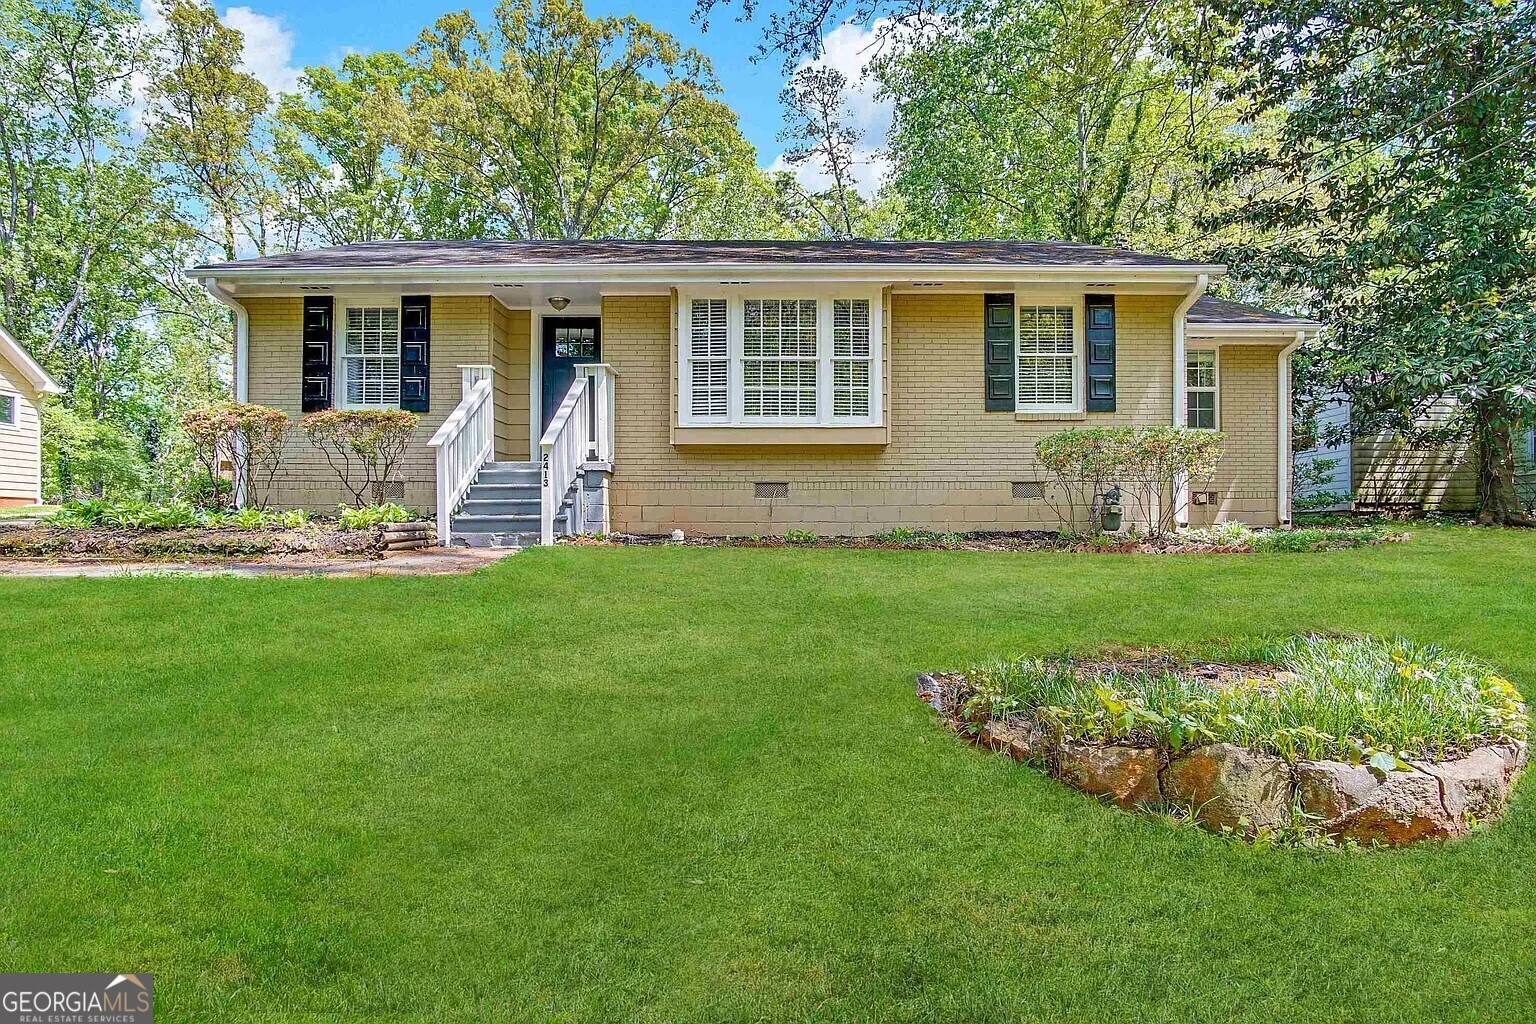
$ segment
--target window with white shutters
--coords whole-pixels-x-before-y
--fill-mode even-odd
[[[748,418],[815,418],[817,413],[818,349],[818,302],[814,299],[747,299],[744,304],[741,371],[744,416]]]
[[[1022,305],[1018,307],[1017,342],[1016,407],[1021,412],[1073,411],[1076,407],[1077,350],[1074,322],[1074,307],[1055,305]]]
[[[728,369],[729,363],[727,302],[724,298],[692,300],[690,310],[687,375],[690,385],[690,411],[695,418],[724,418],[728,413]]]
[[[342,375],[346,405],[350,407],[398,407],[400,403],[400,315],[398,306],[346,307],[341,344]]]
[[[834,299],[833,304],[833,354],[832,359],[833,417],[867,417],[870,412],[870,375],[871,353],[870,326],[870,302],[866,299]]]
[[[677,309],[677,422],[678,426],[749,427],[879,426],[882,408],[882,306],[878,289],[809,287],[787,294],[761,286],[680,292]]]

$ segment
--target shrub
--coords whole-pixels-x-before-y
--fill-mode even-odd
[[[417,517],[412,511],[394,503],[385,503],[370,506],[350,507],[343,505],[338,507],[338,519],[341,529],[348,531],[366,530],[385,523],[409,522]]]
[[[333,409],[306,414],[300,423],[312,444],[322,453],[357,507],[384,502],[387,485],[391,482],[419,420],[418,414],[397,410],[341,410]]]
[[[814,531],[799,529],[787,529],[783,536],[785,543],[793,545],[806,545],[813,544],[817,541],[818,537]]]
[[[296,529],[309,523],[309,514],[302,510],[274,511],[252,508],[235,511],[203,510],[186,503],[159,505],[139,502],[115,503],[97,499],[69,503],[45,520],[52,525],[70,528],[101,528],[148,530],[164,530],[232,527],[245,530]]]
[[[966,673],[971,692],[966,709],[971,722],[1024,714],[1063,736],[1101,742],[1129,742],[1173,751],[1214,742],[1229,742],[1291,758],[1362,760],[1426,756],[1438,758],[1504,737],[1523,738],[1527,730],[1523,699],[1513,685],[1477,659],[1400,639],[1300,637],[1251,649],[1217,648],[1199,651],[1199,664],[1214,660],[1271,666],[1283,671],[1268,682],[1215,686],[1177,664],[1148,662],[1145,668],[1083,666],[1068,660],[1023,659]]]
[[[220,480],[222,465],[227,462],[233,469],[234,478],[248,505],[264,508],[270,496],[271,485],[280,466],[282,453],[289,427],[288,416],[280,410],[252,404],[227,402],[190,410],[181,417],[181,426],[191,442],[195,458],[204,476],[213,481]],[[225,492],[215,484],[210,494],[215,508],[220,507]]]
[[[1182,505],[1179,500],[1180,483],[1210,479],[1219,463],[1225,438],[1222,432],[1169,427],[1068,429],[1045,436],[1036,443],[1036,456],[1043,468],[1054,477],[1058,490],[1066,496],[1065,506],[1047,498],[1065,530],[1076,530],[1085,522],[1090,533],[1103,531],[1105,510],[1115,489],[1130,506],[1132,520],[1145,527],[1154,538],[1173,530]]]

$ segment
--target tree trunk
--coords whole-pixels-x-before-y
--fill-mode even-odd
[[[1492,401],[1478,404],[1475,413],[1475,451],[1477,462],[1478,523],[1482,525],[1531,527],[1536,523],[1526,515],[1515,486],[1516,463],[1514,439],[1515,424],[1505,410]]]

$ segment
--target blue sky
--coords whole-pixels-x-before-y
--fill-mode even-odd
[[[463,5],[447,0],[246,0],[238,5],[217,4],[222,20],[246,34],[247,66],[274,90],[291,86],[299,69],[314,64],[337,64],[347,52],[406,48],[438,15]],[[603,0],[587,0],[589,15],[632,13],[709,56],[724,90],[724,98],[738,113],[743,133],[757,147],[761,165],[770,167],[783,148],[776,138],[783,122],[779,96],[786,77],[781,59],[774,57],[752,62],[761,35],[757,23],[737,23],[735,10],[720,10],[707,33],[692,21],[693,0],[649,0],[645,3]],[[889,110],[875,102],[867,85],[849,96],[854,118],[867,133],[864,182],[871,186],[884,169],[875,155],[889,120]],[[829,33],[824,60],[838,67],[852,80],[859,80],[861,67],[870,54],[870,33],[851,24]],[[467,5],[478,19],[488,18],[493,4],[487,0]]]

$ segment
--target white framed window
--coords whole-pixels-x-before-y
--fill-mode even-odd
[[[1214,430],[1219,429],[1218,364],[1217,349],[1191,349],[1186,352],[1186,426],[1192,429]]]
[[[709,292],[678,296],[678,422],[680,426],[878,426],[881,418],[881,302],[878,291],[799,286],[732,286]]]
[[[14,394],[6,392],[0,392],[0,426],[11,427],[16,427],[18,423],[19,407],[18,397]]]
[[[871,384],[871,358],[870,303],[868,299],[838,298],[833,300],[833,353],[832,360],[833,416],[838,417],[866,417],[870,414]]]
[[[728,321],[727,302],[724,298],[692,299],[688,321],[686,364],[688,368],[689,412],[695,418],[724,419],[729,410],[728,375]]]
[[[1082,337],[1079,303],[1037,303],[1025,301],[1018,304],[1016,310],[1016,411],[1026,413],[1075,412],[1082,409],[1081,385]]]
[[[337,318],[339,390],[344,408],[399,408],[401,392],[400,377],[401,354],[400,307],[396,304],[344,305],[341,316]]]
[[[817,418],[817,407],[819,339],[818,334],[819,307],[816,299],[747,298],[743,303],[741,374],[742,378],[742,410],[744,418]]]

